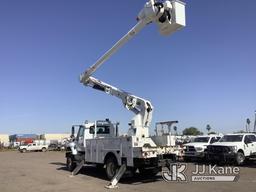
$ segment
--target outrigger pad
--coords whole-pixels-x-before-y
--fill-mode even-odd
[[[79,171],[80,171],[83,166],[85,162],[83,159],[76,167],[71,174],[72,176],[77,175]]]
[[[127,165],[123,164],[118,171],[109,184],[105,186],[105,188],[110,189],[115,189],[119,188],[117,184],[125,172],[126,170],[126,166]]]

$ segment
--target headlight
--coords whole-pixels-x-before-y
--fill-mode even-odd
[[[235,146],[230,146],[230,150],[233,152],[236,152],[237,151],[237,147]]]
[[[195,147],[196,151],[202,151],[204,149],[201,147],[196,147],[196,149]]]

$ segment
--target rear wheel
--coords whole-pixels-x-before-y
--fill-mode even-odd
[[[42,148],[42,152],[46,152],[46,148]]]
[[[112,156],[110,156],[106,161],[106,167],[105,169],[107,178],[110,180],[115,176],[118,170],[118,164],[116,158]]]
[[[27,151],[24,147],[24,149],[22,149],[22,152],[25,153]]]

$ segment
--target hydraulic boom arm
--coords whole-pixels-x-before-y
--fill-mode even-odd
[[[133,132],[130,134],[140,137],[148,137],[148,128],[151,122],[153,110],[151,103],[149,101],[131,94],[127,92],[105,83],[91,76],[96,70],[118,50],[133,37],[144,28],[147,24],[154,23],[158,25],[159,30],[162,35],[169,35],[172,33],[185,26],[185,4],[177,0],[171,1],[167,0],[163,2],[158,2],[155,0],[149,0],[144,6],[137,17],[138,23],[111,48],[102,56],[90,67],[86,71],[80,75],[80,82],[95,89],[99,90],[117,97],[122,100],[122,102],[127,109],[135,113],[135,117],[132,119],[130,132]]]
[[[90,67],[86,71],[80,75],[80,81],[85,84],[89,77],[107,60],[119,49],[133,37],[144,28],[147,24],[154,23],[158,25],[160,33],[163,35],[169,35],[176,31],[185,26],[185,4],[179,1],[174,0],[172,1],[167,0],[164,2],[156,2],[155,0],[151,0],[145,4],[143,9],[140,12],[137,18],[138,22],[132,29],[117,42],[102,56]]]
[[[148,137],[148,128],[151,122],[153,110],[153,106],[151,105],[150,101],[146,100],[131,94],[125,91],[119,89],[113,86],[103,82],[93,77],[89,77],[87,81],[87,86],[89,86],[97,90],[99,90],[116,97],[120,99],[125,107],[129,110],[135,113],[135,117],[132,119],[129,134],[131,135],[135,135],[139,137]]]

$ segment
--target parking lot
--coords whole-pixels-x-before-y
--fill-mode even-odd
[[[12,192],[16,191],[23,192],[33,191],[42,192],[55,192],[59,191],[66,192],[95,191],[93,192],[102,191],[108,191],[103,187],[109,182],[105,179],[104,172],[97,169],[91,166],[85,167],[76,177],[70,177],[70,172],[67,171],[65,167],[65,153],[61,152],[48,152],[44,153],[40,152],[22,153],[15,151],[13,152],[1,152],[0,155],[0,188],[1,192]],[[170,191],[174,192],[187,191],[206,191],[210,192],[212,191],[216,192],[233,191],[255,191],[256,187],[256,164],[253,163],[247,166],[240,167],[240,177],[238,182],[206,182],[202,183],[198,182],[176,183],[168,182],[164,182],[160,174],[153,178],[141,178],[138,173],[132,178],[126,178],[122,179],[119,185],[119,189],[114,189],[118,191],[144,191],[142,192],[151,191]],[[193,163],[188,164],[188,169],[193,169]]]

